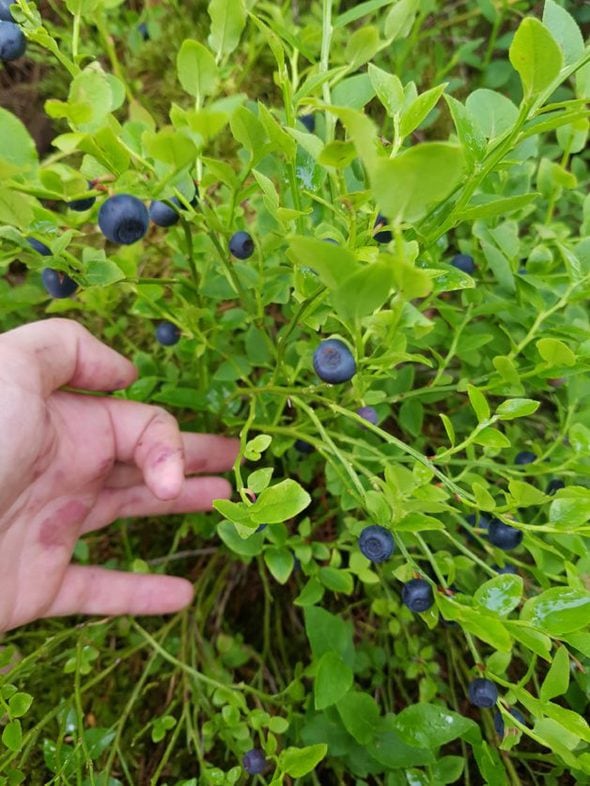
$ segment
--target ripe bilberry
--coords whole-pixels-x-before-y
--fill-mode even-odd
[[[356,366],[354,358],[347,346],[341,341],[337,339],[329,339],[321,342],[315,351],[313,357],[313,365],[316,372],[322,381],[333,384],[337,384],[349,381],[353,377],[356,372]]]
[[[379,525],[371,525],[364,528],[359,537],[359,547],[361,552],[366,558],[375,563],[383,562],[390,558],[395,549],[395,543],[392,535],[390,531]]]

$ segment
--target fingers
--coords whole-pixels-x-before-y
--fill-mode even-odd
[[[225,479],[213,477],[198,477],[184,480],[183,486],[177,497],[172,500],[163,500],[154,495],[146,486],[135,486],[130,488],[106,489],[100,494],[92,511],[85,521],[82,529],[83,533],[101,528],[118,518],[145,516],[159,516],[210,510],[214,499],[227,498],[231,495],[231,486]]]
[[[29,324],[3,334],[0,338],[1,344],[30,358],[29,369],[38,370],[38,377],[35,381],[46,396],[55,390],[67,384],[82,389],[101,391],[108,391],[125,388],[135,380],[137,373],[131,362],[101,342],[75,321],[55,318]]]
[[[184,450],[184,469],[185,475],[200,473],[210,474],[229,471],[234,464],[239,448],[239,440],[215,435],[188,433],[181,433]],[[126,488],[131,486],[143,484],[143,475],[139,469],[129,464],[117,464],[105,482],[106,488]]]
[[[169,576],[133,574],[91,566],[70,565],[66,570],[60,590],[50,606],[44,613],[44,617],[61,616],[75,614],[106,615],[111,616],[126,614],[140,615],[163,614],[177,611],[189,605],[193,596],[193,588],[190,582],[184,579]]]
[[[184,480],[184,446],[176,419],[162,408],[116,399],[103,399],[102,404],[108,411],[111,421],[115,443],[115,455],[117,460],[126,463],[134,463],[141,470],[144,482],[156,497],[165,500],[173,499],[180,493]]]
[[[101,402],[109,414],[115,440],[115,456],[119,462],[135,464],[141,470],[144,482],[157,497],[164,500],[174,499],[182,489],[186,469],[185,462],[186,451],[193,471],[208,469],[215,472],[219,466],[223,471],[227,469],[231,458],[237,454],[236,442],[206,435],[181,435],[177,422],[174,417],[161,408],[124,400],[104,398]]]

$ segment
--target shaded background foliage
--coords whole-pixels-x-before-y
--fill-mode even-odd
[[[195,103],[177,57],[187,37],[207,45],[211,24],[207,2],[97,3],[81,16],[77,44],[71,20],[77,3],[39,3],[43,24],[68,58],[76,46],[80,67],[94,61],[120,79],[120,102],[99,108],[95,124],[76,123],[67,71],[34,42],[21,62],[4,64],[0,103],[21,117],[38,146],[41,168],[23,142],[29,172],[20,177],[3,164],[0,273],[0,324],[4,330],[48,313],[70,315],[134,359],[141,376],[126,396],[171,407],[185,428],[241,434],[246,465],[236,477],[240,501],[215,513],[144,523],[123,521],[78,543],[76,559],[129,569],[175,572],[195,580],[195,605],[172,620],[46,621],[5,637],[4,664],[18,658],[1,689],[6,713],[0,762],[3,783],[214,784],[246,782],[239,759],[253,745],[277,754],[287,782],[322,784],[588,783],[589,658],[588,453],[590,446],[588,300],[590,264],[586,90],[571,77],[545,98],[553,110],[517,127],[522,84],[507,55],[523,16],[543,17],[543,3],[482,0],[447,4],[399,2],[335,3],[329,67],[354,70],[334,73],[327,96],[320,81],[292,96],[320,66],[327,2],[247,3],[253,14],[235,45],[210,45],[217,61],[204,100],[197,96],[192,136],[184,123]],[[64,202],[82,196],[91,177],[115,192],[130,191],[143,199],[167,197],[172,186],[189,201],[197,179],[202,200],[181,225],[165,232],[154,227],[135,247],[105,246],[93,212],[74,216]],[[394,229],[394,243],[379,257],[372,230],[378,210],[396,205],[395,168],[387,160],[401,123],[409,130],[399,149],[451,139],[432,159],[413,159],[422,195]],[[430,178],[462,147],[472,165],[459,189],[514,128],[515,135],[460,212],[442,187],[440,211],[427,215]],[[348,386],[328,388],[313,375],[311,356],[321,337],[343,336],[355,351],[360,371]],[[82,288],[73,300],[49,300],[39,281],[43,262],[23,241],[29,231],[52,246],[51,265],[74,276]],[[291,479],[275,524],[249,535],[251,493],[263,494],[273,469],[273,482]],[[391,527],[399,547],[392,561],[373,567],[358,551],[357,536],[371,522]],[[506,734],[500,740],[490,711],[479,712],[467,701],[467,684],[483,672],[500,686]],[[419,618],[400,604],[401,582],[424,575],[436,588],[436,606]],[[506,553],[490,545],[485,529],[497,514],[525,531],[523,546]],[[225,244],[235,229],[249,229],[258,249],[248,262],[228,262]],[[428,96],[401,119],[391,74]],[[176,322],[184,336],[172,351],[156,345],[152,329],[162,317]],[[472,278],[449,264],[458,251],[474,256],[476,268]],[[362,404],[376,407],[380,424],[372,429],[354,414]],[[369,267],[378,287],[339,284]],[[588,6],[561,3],[587,32]],[[352,112],[335,117],[322,109],[326,98]],[[526,724],[510,727],[509,707],[520,706]],[[314,111],[316,134],[309,133],[296,117]],[[153,131],[167,127],[177,159]],[[107,127],[118,133],[100,137],[104,155],[88,144]],[[514,460],[525,449],[537,457],[525,467]],[[287,66],[277,78],[277,52],[285,49]],[[314,446],[309,455],[294,449],[297,438]],[[496,574],[510,564],[518,575]]]

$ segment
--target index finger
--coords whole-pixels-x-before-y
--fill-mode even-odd
[[[74,320],[54,318],[25,325],[0,335],[0,347],[18,354],[29,362],[18,364],[19,373],[30,378],[33,385],[46,396],[62,386],[67,385],[93,391],[109,391],[125,388],[135,380],[137,372],[132,363],[117,352],[105,345]]]

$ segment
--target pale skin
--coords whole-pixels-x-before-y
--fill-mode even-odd
[[[181,433],[174,417],[161,408],[111,397],[107,393],[128,387],[137,377],[136,369],[128,360],[96,339],[76,322],[63,319],[51,319],[27,325],[0,335],[0,632],[46,617],[79,614],[99,615],[160,614],[178,611],[192,602],[193,586],[187,579],[169,576],[136,574],[71,563],[73,549],[81,534],[97,530],[120,518],[210,510],[213,499],[230,497],[230,484],[214,474],[230,470],[239,449],[236,440],[212,435]],[[61,390],[65,386],[82,391],[99,391],[106,395],[94,396]]]

